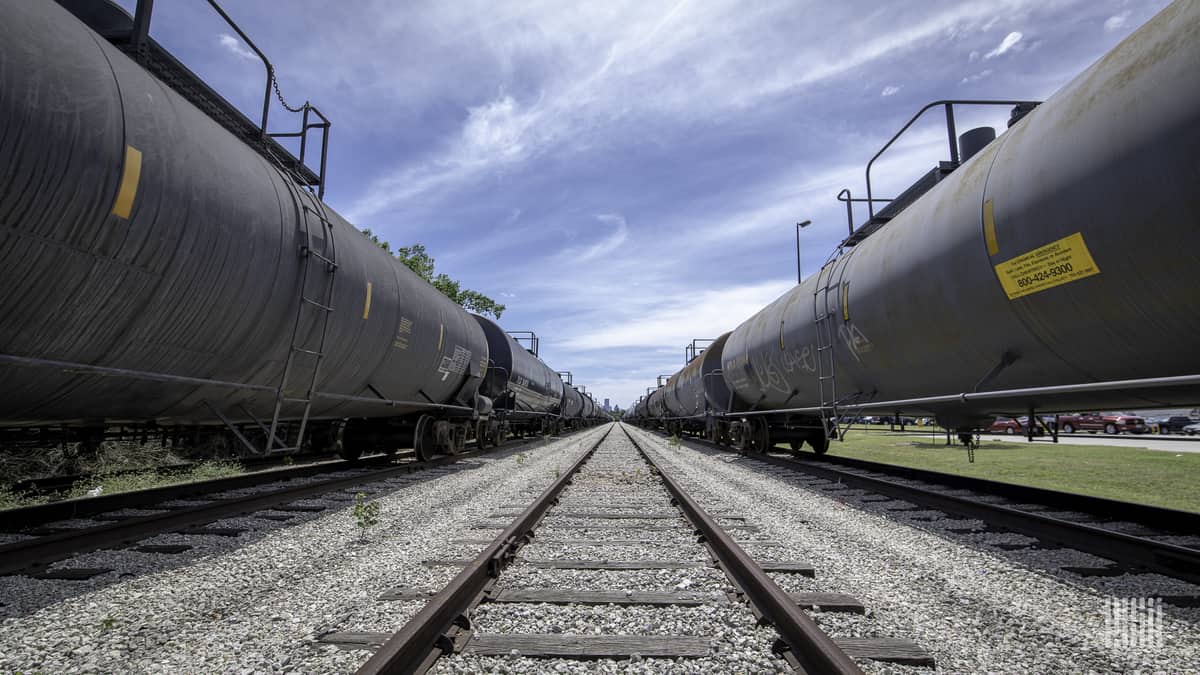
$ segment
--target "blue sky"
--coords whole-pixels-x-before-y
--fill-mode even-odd
[[[471,0],[411,1],[225,0],[224,7],[274,62],[282,91],[293,103],[309,99],[333,120],[326,201],[360,228],[369,228],[396,245],[424,243],[442,271],[506,304],[503,327],[538,332],[543,360],[623,408],[655,380],[682,367],[684,345],[731,329],[795,284],[795,221],[812,219],[801,238],[804,275],[815,271],[847,230],[844,207],[833,198],[843,186],[862,193],[865,161],[923,104],[941,98],[1046,98],[1168,3],[1161,0],[1019,0],[895,2],[707,1],[484,2]],[[255,120],[261,108],[263,69],[204,2],[158,2],[151,34]],[[943,128],[932,114],[876,166],[877,193],[895,194],[947,155]],[[959,131],[984,123],[1002,129],[1007,109],[960,114]],[[275,105],[273,131],[289,122]]]

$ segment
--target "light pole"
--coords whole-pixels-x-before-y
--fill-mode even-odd
[[[797,282],[798,284],[802,282],[801,270],[800,247],[800,230],[805,227],[811,224],[811,220],[806,220],[796,224],[796,250],[797,272]]]

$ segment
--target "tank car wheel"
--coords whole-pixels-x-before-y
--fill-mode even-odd
[[[475,428],[475,437],[478,448],[482,450],[491,447],[495,447],[494,439],[489,436],[489,423],[485,420],[481,420],[476,423]]]
[[[757,454],[766,454],[770,446],[769,430],[765,421],[757,418],[752,418],[744,424],[741,441],[738,445],[740,451]]]
[[[792,453],[797,455],[801,454],[802,448],[804,441],[792,440],[789,444]]]
[[[810,436],[807,441],[809,445],[817,455],[821,455],[826,454],[830,446],[830,438],[825,434],[819,432]]]
[[[355,461],[362,455],[362,444],[355,442],[352,438],[350,444],[346,442],[345,435],[346,425],[341,423],[331,435],[333,439],[332,446],[341,458],[348,461]]]
[[[421,415],[416,424],[413,442],[415,455],[419,461],[430,461],[437,453],[435,429],[435,419],[428,415]]]

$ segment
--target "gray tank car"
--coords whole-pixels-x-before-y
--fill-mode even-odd
[[[900,198],[852,233],[821,270],[737,327],[728,337],[720,359],[724,380],[736,397],[720,422],[738,446],[761,451],[778,442],[809,443],[821,453],[838,430],[838,417],[878,405],[880,412],[930,414],[965,436],[997,413],[1081,409],[1168,408],[1200,401],[1200,352],[1192,348],[1200,334],[1200,190],[1200,40],[1200,3],[1176,1],[1038,107],[1018,106],[1009,129],[991,142],[977,130],[963,135],[962,148],[973,156],[938,167],[935,186]],[[669,416],[652,398],[647,411],[652,418]],[[694,412],[694,404],[679,404],[678,413]],[[677,387],[692,375],[677,373]]]
[[[32,436],[45,433],[93,440],[117,423],[148,430],[206,429],[235,435],[252,451],[293,451],[303,445],[340,446],[346,455],[412,445],[420,456],[458,452],[472,435],[488,430],[492,401],[479,391],[489,368],[488,321],[474,318],[360,233],[310,191],[312,172],[267,135],[265,111],[261,130],[144,34],[137,50],[132,18],[111,2],[0,0],[0,157],[5,169],[0,189],[0,317],[1,428]],[[505,419],[527,412],[555,415],[564,394],[557,376],[520,349],[513,364],[499,350],[492,355],[513,379],[496,391]]]

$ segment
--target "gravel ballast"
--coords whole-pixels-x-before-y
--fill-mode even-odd
[[[686,477],[686,485],[708,509],[711,503],[739,511],[772,539],[791,544],[774,555],[804,559],[816,566],[820,590],[853,594],[866,603],[870,623],[857,622],[852,630],[912,639],[934,655],[940,671],[1029,673],[1036,672],[1194,672],[1200,665],[1200,625],[1179,619],[1186,611],[1164,613],[1160,645],[1130,646],[1119,644],[1121,633],[1110,622],[1109,596],[1060,577],[1024,567],[1007,558],[896,521],[875,501],[870,512],[798,486],[805,478],[749,458],[686,442],[677,446],[644,431],[632,430],[641,442],[654,449],[672,473]],[[815,613],[818,623],[835,638],[846,635],[845,616]],[[1071,550],[1046,550],[1032,553],[1074,562],[1092,558]],[[1119,597],[1137,597],[1139,585],[1114,582],[1110,592]],[[813,582],[775,575],[782,587]]]
[[[315,641],[326,631],[394,631],[421,608],[421,602],[378,602],[376,597],[395,587],[441,588],[458,570],[453,567],[427,567],[422,561],[442,554],[449,539],[481,536],[469,526],[515,499],[524,487],[545,487],[606,430],[600,427],[547,443],[540,440],[464,460],[441,471],[422,472],[364,487],[381,506],[380,524],[369,529],[362,543],[344,491],[329,500],[305,500],[329,507],[318,513],[292,513],[293,519],[283,522],[255,518],[231,519],[238,527],[261,528],[236,537],[163,535],[145,543],[187,543],[196,548],[178,556],[158,556],[130,551],[99,551],[62,563],[68,566],[112,567],[112,573],[84,581],[56,581],[0,576],[0,648],[0,671],[142,673],[351,672],[369,657],[369,652],[344,650]],[[484,547],[457,546],[459,555],[472,556]]]

